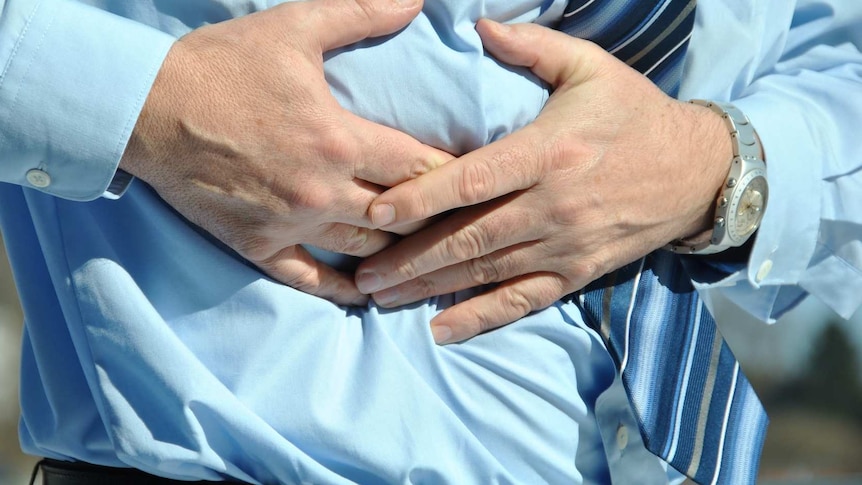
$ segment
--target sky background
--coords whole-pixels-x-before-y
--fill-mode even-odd
[[[719,308],[717,318],[721,329],[734,352],[745,368],[763,375],[781,379],[793,377],[799,373],[807,363],[812,350],[812,345],[823,331],[827,323],[834,322],[845,330],[853,346],[857,351],[857,367],[862,375],[862,362],[858,357],[862,352],[862,311],[858,311],[848,320],[843,319],[814,298],[808,298],[796,308],[783,316],[776,324],[770,325],[761,322],[729,305]]]

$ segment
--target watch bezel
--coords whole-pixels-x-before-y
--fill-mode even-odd
[[[729,201],[727,208],[727,214],[725,227],[727,240],[731,242],[732,246],[739,246],[745,243],[758,228],[762,219],[762,213],[768,199],[768,185],[765,184],[766,176],[765,168],[756,167],[744,174],[740,180]],[[762,178],[764,181],[764,186],[765,192],[761,193],[763,200],[761,214],[755,222],[752,228],[743,234],[738,233],[735,229],[738,223],[734,218],[739,217],[739,206],[742,201],[744,194],[749,190],[756,180]]]

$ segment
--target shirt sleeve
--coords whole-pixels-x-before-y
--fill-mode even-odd
[[[750,12],[749,19],[728,7],[723,13],[719,7],[712,12],[727,15],[731,33],[746,31],[736,46],[732,35],[724,37],[725,51],[745,48],[746,36],[759,36],[758,42],[748,42],[750,56],[740,56],[734,85],[720,92],[750,117],[762,140],[766,155],[770,197],[747,267],[723,279],[695,284],[709,303],[708,293],[718,291],[754,316],[770,323],[810,294],[817,297],[846,319],[862,304],[862,147],[856,137],[862,117],[862,3],[855,0],[803,0],[796,2],[764,2]]]
[[[143,104],[163,60],[175,39],[153,28],[73,0],[0,0],[0,142],[0,181],[38,189],[58,197],[82,201],[94,199],[102,195],[111,182]]]

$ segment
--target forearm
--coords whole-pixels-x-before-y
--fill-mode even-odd
[[[149,89],[174,38],[155,29],[72,0],[6,0],[0,20],[0,65],[4,66],[0,79],[0,181],[36,188],[60,197],[76,200],[89,200],[101,196],[111,181]]]

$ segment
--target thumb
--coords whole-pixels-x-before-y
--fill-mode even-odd
[[[556,88],[567,82],[579,84],[587,80],[596,72],[597,60],[596,56],[598,52],[604,52],[600,47],[590,42],[535,24],[525,24],[505,25],[486,19],[482,19],[475,25],[485,49],[500,61],[511,65],[528,67],[538,76]]]
[[[380,36],[392,33],[408,25],[421,10],[424,0],[313,0],[304,2],[282,4],[283,11],[295,19],[301,19],[302,29],[318,41],[322,53],[336,48],[354,43],[367,38]]]

